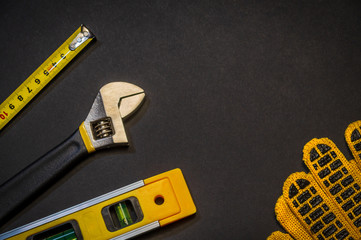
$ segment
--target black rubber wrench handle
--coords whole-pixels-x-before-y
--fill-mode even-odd
[[[79,131],[79,129],[68,138],[60,144],[38,159],[0,186],[0,204],[1,208],[0,213],[0,227],[4,224],[28,205],[34,200],[56,181],[62,177],[83,159],[88,153]]]

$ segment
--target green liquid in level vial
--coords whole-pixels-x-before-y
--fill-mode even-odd
[[[70,230],[67,230],[58,234],[51,236],[43,240],[77,240],[76,234],[75,233],[73,229],[68,229]]]
[[[131,225],[133,222],[133,221],[128,210],[128,208],[126,204],[126,201],[124,201],[115,206],[116,213],[118,218],[120,222],[121,228]]]

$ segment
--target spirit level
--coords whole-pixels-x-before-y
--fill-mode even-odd
[[[0,130],[23,108],[58,74],[94,37],[94,35],[83,24],[46,60],[43,64],[42,64],[18,87],[0,106]]]
[[[168,224],[195,213],[196,209],[182,173],[180,169],[175,169],[147,179],[139,181],[127,186],[67,209],[0,235],[0,239],[23,240],[97,240],[109,239],[118,240],[128,239],[148,231]]]

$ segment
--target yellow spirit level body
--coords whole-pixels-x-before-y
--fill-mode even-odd
[[[141,181],[140,181],[62,211],[18,228],[0,235],[0,239],[23,240],[51,240],[55,239],[64,240],[73,239],[79,240],[128,239],[155,228],[163,226],[195,213],[196,209],[182,173],[180,169],[175,169]]]
[[[53,53],[10,95],[0,106],[0,130],[23,108],[58,74],[81,50],[90,43],[94,36],[83,24]]]

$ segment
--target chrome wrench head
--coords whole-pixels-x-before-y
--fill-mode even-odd
[[[137,86],[136,85],[124,82],[113,82],[105,85],[101,88],[84,123],[87,134],[95,150],[106,147],[110,147],[116,144],[128,145],[128,141],[124,127],[123,120],[130,116],[133,113],[141,106],[145,96],[144,90]]]

